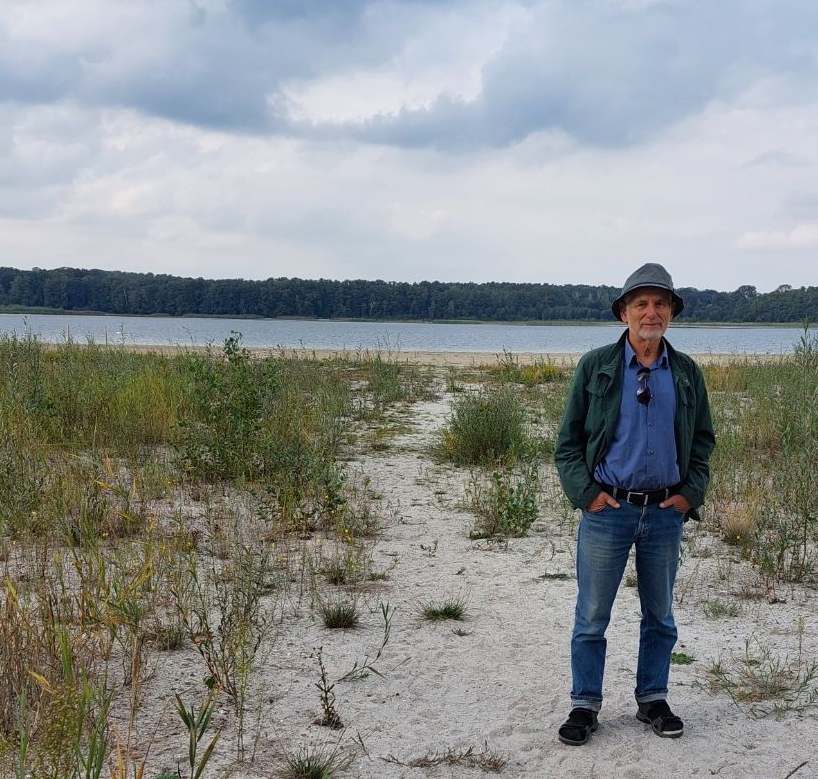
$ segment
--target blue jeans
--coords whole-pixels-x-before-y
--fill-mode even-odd
[[[673,589],[678,565],[684,515],[672,508],[661,509],[658,505],[639,507],[621,501],[619,510],[608,506],[595,513],[583,511],[578,533],[576,559],[578,592],[571,646],[572,679],[571,706],[600,711],[607,641],[604,635],[610,620],[612,606],[625,569],[631,547],[635,546],[636,575],[641,606],[640,635],[635,694],[638,703],[666,699],[671,652],[678,636],[672,612]]]

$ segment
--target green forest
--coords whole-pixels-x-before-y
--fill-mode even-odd
[[[219,316],[272,318],[287,317],[422,321],[610,321],[610,303],[620,290],[610,286],[566,285],[498,282],[474,283],[425,281],[416,283],[383,281],[276,278],[261,280],[184,278],[168,275],[68,268],[21,270],[5,267],[0,268],[0,307],[6,310],[89,312],[124,315]],[[686,304],[681,317],[688,322],[797,323],[818,321],[818,288],[782,285],[770,293],[759,293],[754,286],[744,285],[731,292],[679,288]]]

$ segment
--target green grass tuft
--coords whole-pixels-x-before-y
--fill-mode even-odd
[[[319,612],[326,628],[331,629],[355,629],[360,625],[361,613],[357,603],[353,601],[331,601],[319,603]]]
[[[441,621],[448,620],[461,621],[467,618],[466,601],[458,596],[437,601],[431,601],[421,605],[421,614],[424,619],[430,621]]]

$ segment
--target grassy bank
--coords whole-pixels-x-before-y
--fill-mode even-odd
[[[242,759],[247,689],[258,654],[269,639],[279,609],[290,596],[318,603],[317,582],[330,572],[348,582],[374,575],[362,541],[377,531],[378,519],[371,511],[365,482],[348,474],[342,458],[357,425],[375,424],[390,404],[409,402],[431,391],[424,369],[391,363],[376,355],[341,360],[255,359],[241,344],[240,336],[228,339],[223,349],[165,354],[70,344],[45,347],[32,338],[0,340],[0,557],[3,567],[0,642],[0,776],[86,777],[139,775],[140,763],[130,757],[136,732],[154,654],[193,646],[200,655],[205,686],[193,701],[177,699],[180,724],[204,730],[216,696],[227,698],[237,719],[237,757]],[[299,556],[298,540],[320,532],[338,543],[327,559]],[[189,767],[194,776],[209,755],[203,749]]]

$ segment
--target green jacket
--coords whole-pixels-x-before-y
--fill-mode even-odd
[[[611,441],[619,415],[623,378],[626,330],[615,344],[595,349],[585,354],[577,365],[567,404],[557,439],[555,461],[564,491],[574,508],[586,508],[601,490],[593,477],[594,470]],[[675,440],[682,487],[678,490],[692,505],[690,516],[699,520],[697,510],[703,503],[709,480],[709,459],[715,443],[707,393],[701,370],[688,355],[678,352],[665,340],[665,344],[676,390]]]

